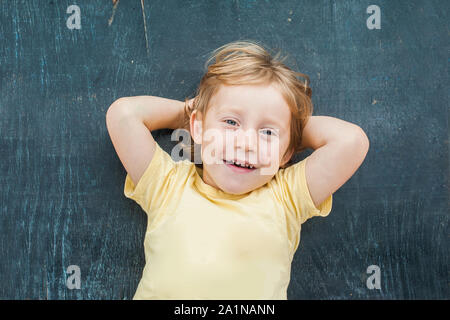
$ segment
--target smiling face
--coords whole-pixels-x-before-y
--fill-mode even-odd
[[[283,158],[289,144],[291,113],[289,108],[279,91],[270,85],[248,85],[228,86],[222,85],[210,101],[210,107],[203,122],[202,115],[196,111],[192,113],[190,121],[190,129],[195,142],[202,145],[203,179],[205,183],[231,194],[243,194],[262,186],[273,178],[281,165],[285,164],[292,155],[292,151]],[[243,165],[248,164],[253,165],[255,169],[244,169],[228,163],[237,162]]]

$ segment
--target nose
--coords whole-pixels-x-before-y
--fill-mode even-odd
[[[236,135],[236,148],[244,150],[245,152],[254,151],[256,150],[257,139],[256,137],[255,130],[251,129],[246,130],[240,129],[238,129]]]

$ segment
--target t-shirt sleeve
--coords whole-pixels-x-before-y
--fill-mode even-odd
[[[166,152],[155,142],[156,146],[154,154],[148,166],[136,186],[127,172],[124,188],[124,195],[128,198],[135,200],[147,214],[149,216],[157,209],[164,206],[170,192],[171,185],[175,178],[178,166],[176,162],[172,159],[170,155]]]
[[[316,216],[326,216],[330,213],[332,206],[332,194],[317,207],[315,206],[310,194],[307,183],[305,171],[305,165],[308,157],[286,168],[278,170],[275,176],[277,184],[278,195],[282,200],[291,217],[298,223],[302,224],[303,223],[310,218]]]

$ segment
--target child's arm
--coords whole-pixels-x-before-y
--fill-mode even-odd
[[[362,163],[369,149],[369,141],[367,135],[358,125],[335,118],[326,116],[311,116],[308,121],[303,131],[302,146],[316,150],[309,156],[305,166],[305,173],[308,186],[312,200],[317,207],[325,200],[345,183],[356,171]]]
[[[153,157],[156,147],[156,143],[152,136],[150,131],[164,128],[175,129],[180,127],[184,114],[184,102],[152,96],[119,97],[109,108],[106,115],[106,123],[114,148],[127,172],[136,186]]]
[[[162,129],[175,129],[180,128],[184,114],[184,102],[155,96],[133,96],[129,97],[123,97],[114,102],[120,104],[128,113],[132,113],[133,116],[143,121],[147,128],[151,131]]]

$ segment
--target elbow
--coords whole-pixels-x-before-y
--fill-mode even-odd
[[[108,123],[108,122],[113,115],[114,114],[115,114],[118,108],[118,100],[121,100],[119,99],[115,101],[108,107],[108,108],[105,115],[107,125]]]
[[[119,98],[112,103],[107,110],[105,115],[105,119],[106,127],[108,128],[108,132],[112,123],[118,119],[119,117],[123,117],[127,108],[124,108],[124,102],[123,98]]]
[[[119,107],[124,105],[126,102],[127,101],[127,97],[121,97],[117,99],[109,106],[109,107],[107,112],[112,109],[114,109],[119,108]]]
[[[362,128],[356,125],[352,125],[342,135],[337,141],[341,144],[345,146],[353,155],[364,159],[369,149],[370,144],[369,139],[367,135]]]
[[[361,127],[357,126],[357,127],[353,136],[352,135],[352,140],[354,144],[355,151],[357,151],[361,155],[363,159],[365,158],[368,152],[370,146],[370,142],[368,137],[367,135]]]
[[[119,104],[122,104],[122,100],[120,100],[124,98],[120,98],[116,99],[113,103],[111,103],[107,110],[106,114],[107,118],[109,113],[110,114],[112,113],[114,109],[117,109]]]
[[[127,97],[122,97],[117,99],[111,104],[107,110],[106,115],[106,119],[107,119],[113,114],[121,113],[119,114],[124,115],[125,115],[130,112],[130,108],[126,106],[129,106]]]

